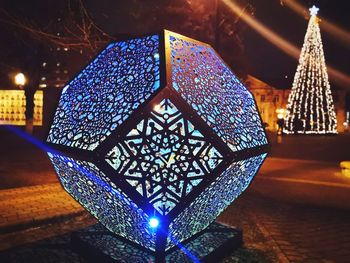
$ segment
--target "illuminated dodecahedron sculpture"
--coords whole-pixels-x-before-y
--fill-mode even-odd
[[[204,229],[247,188],[266,157],[267,139],[253,96],[242,84],[212,48],[208,45],[165,30],[160,34],[112,43],[63,89],[59,103],[47,141],[63,154],[53,153],[49,154],[63,187],[110,231],[151,251],[162,253]]]

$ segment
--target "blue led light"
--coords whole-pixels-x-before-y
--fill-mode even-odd
[[[159,226],[159,222],[158,218],[154,217],[151,217],[149,220],[149,226],[152,228],[157,228]]]
[[[160,88],[160,76],[159,39],[158,35],[143,37],[121,42],[112,43],[76,77],[67,84],[63,90],[49,134],[47,141],[51,143],[73,147],[92,151],[132,114],[145,101]]]

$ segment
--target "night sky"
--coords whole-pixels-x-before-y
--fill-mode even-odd
[[[246,50],[246,55],[249,62],[249,71],[254,75],[266,82],[271,84],[278,88],[291,88],[298,61],[290,57],[280,50],[250,28],[248,28],[244,33],[243,37]],[[264,24],[284,38],[301,49],[303,44],[308,22],[308,18],[301,16],[286,6],[281,4],[279,0],[270,0],[266,1],[256,0],[251,2],[255,8],[255,18]],[[340,42],[322,28],[322,20],[320,24],[326,63],[349,75],[350,73],[350,46]],[[319,11],[319,16],[332,22],[349,31],[350,31],[350,21],[349,17],[350,7],[350,1],[342,1],[321,0],[317,1],[299,1],[302,5],[310,7],[314,4],[321,9]]]
[[[249,73],[278,88],[290,88],[293,80],[297,65],[297,60],[288,56],[249,27],[243,31],[242,39],[245,50],[245,59]],[[308,19],[296,13],[286,6],[281,4],[281,0],[251,0],[250,2],[254,8],[254,12],[255,18],[274,31],[301,49],[307,27]],[[1,8],[5,9],[25,18],[32,19],[44,26],[49,23],[52,18],[58,16],[61,4],[56,1],[43,1],[37,0],[33,1],[5,0],[0,5]],[[349,45],[343,44],[322,29],[322,21],[321,24],[321,33],[323,41],[326,63],[347,74],[350,74],[350,49]],[[325,19],[330,21],[350,31],[349,6],[349,1],[320,0],[318,1],[298,1],[304,5],[310,7],[314,4],[320,8],[319,15]],[[26,50],[18,51],[20,46],[26,41],[25,37],[13,38],[15,33],[2,25],[0,28],[2,34],[0,46],[1,50],[0,55],[4,58],[10,58],[15,64],[19,57],[23,57]],[[90,0],[85,2],[89,12],[100,12],[94,15],[100,19],[106,13],[113,14],[113,8],[109,9],[108,0],[92,1]],[[115,2],[115,8],[121,5],[125,6],[126,1]],[[105,26],[111,29],[111,25],[106,23]],[[119,28],[126,24],[118,23]],[[1,69],[3,72],[7,68],[2,66]],[[151,17],[153,10],[148,10]],[[192,0],[201,2],[203,0]],[[172,21],[168,21],[169,26]]]

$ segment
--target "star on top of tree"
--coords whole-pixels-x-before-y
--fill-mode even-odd
[[[312,8],[309,8],[310,14],[313,15],[317,15],[317,14],[319,10],[319,8],[318,8],[314,5],[313,4]]]

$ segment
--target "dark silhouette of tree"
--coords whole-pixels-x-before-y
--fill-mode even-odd
[[[48,51],[58,47],[72,51],[79,55],[71,55],[70,68],[70,78],[76,72],[103,48],[109,42],[127,35],[147,34],[163,29],[168,29],[179,33],[211,44],[238,75],[245,77],[246,73],[246,68],[244,56],[244,48],[240,35],[245,26],[240,17],[229,11],[227,7],[219,0],[157,0],[147,1],[141,0],[119,1],[110,0],[96,1],[69,0],[63,1],[54,1],[34,0],[32,5],[46,5],[47,9],[44,14],[33,17],[26,13],[20,14],[5,8],[0,8],[0,22],[8,28],[18,32],[17,38],[25,42],[30,39],[45,46]],[[252,12],[251,6],[244,0],[239,0],[240,4],[245,7],[241,12]],[[42,16],[46,15],[46,21]]]

